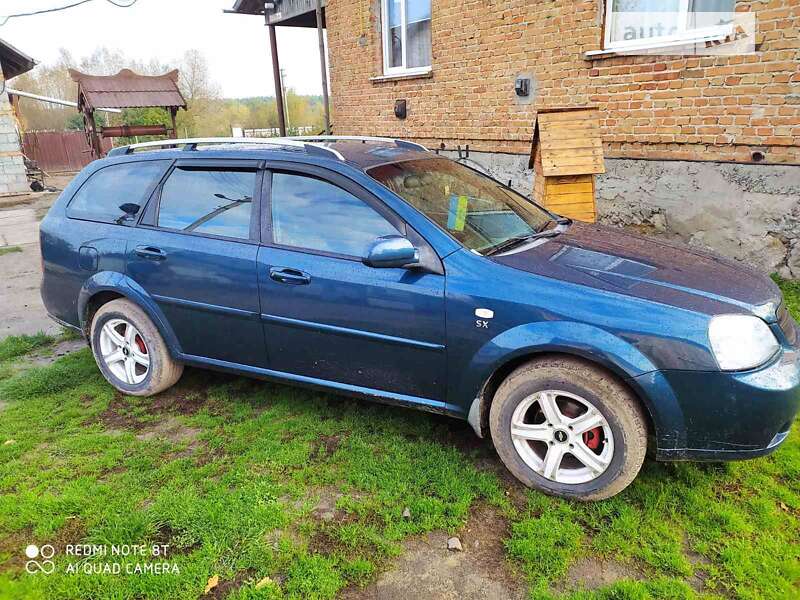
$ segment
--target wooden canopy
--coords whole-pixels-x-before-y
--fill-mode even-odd
[[[85,74],[70,68],[69,74],[79,87],[79,109],[116,108],[168,107],[186,108],[186,102],[178,87],[179,71],[175,70],[159,76],[148,76],[140,75],[128,69],[124,69],[112,76],[100,76]]]
[[[593,107],[542,109],[538,111],[535,125],[530,167],[533,168],[537,155],[537,151],[541,151],[541,163],[543,175],[547,177],[556,176],[597,174],[605,173],[601,133],[598,108]]]
[[[92,150],[93,157],[98,158],[104,155],[103,148],[94,115],[96,110],[102,108],[140,108],[155,107],[168,109],[172,121],[171,138],[177,138],[176,114],[178,110],[187,108],[186,102],[178,87],[179,71],[175,70],[159,76],[148,76],[140,75],[128,69],[124,69],[112,76],[99,76],[86,74],[69,68],[70,77],[78,84],[78,110],[82,113],[87,140]],[[102,137],[127,137],[131,131],[124,127],[101,128]],[[145,126],[152,130],[141,135],[167,135],[169,131],[166,126]]]

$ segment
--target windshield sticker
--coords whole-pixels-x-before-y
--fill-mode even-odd
[[[450,198],[450,204],[449,208],[447,228],[452,231],[463,231],[465,226],[467,214],[468,198],[467,196],[456,196],[454,193]]]

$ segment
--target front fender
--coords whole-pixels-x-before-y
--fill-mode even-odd
[[[651,360],[629,342],[602,329],[588,324],[564,321],[543,321],[521,325],[505,331],[485,343],[471,359],[456,388],[454,397],[462,401],[474,402],[469,411],[470,419],[474,427],[479,415],[486,417],[491,399],[484,397],[484,388],[494,374],[504,367],[526,357],[551,353],[572,355],[599,365],[614,373],[634,390],[652,418],[659,447],[677,447],[679,432],[683,432],[683,413],[671,389],[659,384],[657,394],[652,394],[648,386],[641,384],[648,379],[638,377],[658,370]]]
[[[174,356],[180,355],[182,350],[175,334],[161,309],[152,297],[136,282],[122,273],[109,271],[103,271],[95,274],[85,282],[79,293],[78,304],[78,314],[81,327],[84,331],[88,317],[88,309],[91,298],[101,292],[113,292],[121,295],[133,302],[142,309],[156,326],[165,342],[170,352]]]

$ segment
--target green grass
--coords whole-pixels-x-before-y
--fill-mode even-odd
[[[0,256],[1,256],[13,253],[19,253],[24,252],[22,248],[18,246],[6,246],[4,247],[0,247]]]
[[[55,337],[40,332],[34,335],[29,335],[11,336],[4,339],[0,340],[0,363],[22,356],[29,353],[34,350],[51,344],[55,341]]]
[[[782,289],[786,303],[790,311],[795,315],[800,315],[800,280],[785,280],[776,276],[775,279],[778,284]]]
[[[528,582],[531,598],[607,599],[796,598],[800,579],[800,437],[797,426],[781,450],[767,458],[725,465],[648,463],[632,486],[613,500],[588,505],[554,499],[526,490],[480,466],[496,460],[487,445],[474,443],[468,426],[444,418],[224,375],[188,370],[176,388],[153,399],[117,395],[101,378],[87,348],[46,367],[26,369],[0,380],[0,497],[0,599],[101,598],[333,598],[346,587],[370,584],[402,552],[405,539],[436,530],[458,533],[477,507],[487,507],[509,522],[504,546],[509,565]],[[88,569],[110,559],[126,565],[154,559],[68,558],[62,551],[67,543],[170,545],[166,561],[178,566],[180,574],[105,575],[65,574],[69,562]],[[570,589],[568,579],[571,566],[584,559],[607,561],[635,574],[595,590]],[[22,549],[29,543],[56,545],[55,575],[25,575]],[[796,284],[780,282],[795,312],[800,298]],[[213,574],[221,579],[217,589],[203,597],[204,587]],[[334,517],[321,520],[319,506],[323,499]],[[0,342],[0,348],[21,348],[17,342]],[[264,576],[271,582],[256,590]],[[18,350],[2,350],[18,358]],[[407,506],[412,518],[401,516]]]

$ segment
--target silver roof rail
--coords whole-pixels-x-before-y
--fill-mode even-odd
[[[231,144],[246,145],[266,145],[298,148],[316,154],[324,154],[335,158],[341,161],[345,160],[342,154],[335,150],[312,142],[289,138],[230,138],[219,137],[215,138],[200,138],[168,139],[141,143],[118,147],[111,150],[107,156],[116,156],[130,154],[139,149],[156,148],[161,148],[173,146],[182,146],[184,151],[195,151],[198,145]]]
[[[426,152],[430,152],[427,147],[418,143],[400,139],[385,137],[361,136],[334,136],[320,135],[318,136],[292,136],[285,139],[297,141],[314,142],[358,141],[368,142],[369,141],[391,143],[401,147],[411,148]]]

